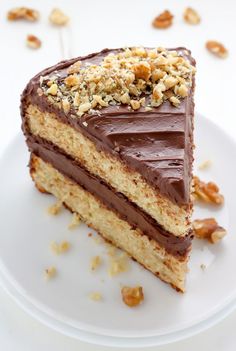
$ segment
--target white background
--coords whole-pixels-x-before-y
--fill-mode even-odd
[[[29,79],[40,70],[65,58],[60,46],[60,34],[64,39],[66,56],[77,56],[98,50],[107,47],[120,47],[132,45],[159,46],[173,47],[180,46],[185,46],[192,50],[193,55],[197,61],[196,109],[201,113],[219,125],[235,139],[236,121],[235,108],[236,94],[235,90],[236,78],[235,60],[236,56],[235,24],[236,2],[232,0],[223,1],[159,0],[106,0],[98,1],[87,0],[27,1],[13,1],[1,0],[0,5],[0,71],[1,81],[0,90],[1,104],[0,153],[16,133],[20,131],[19,97],[22,90]],[[0,349],[6,351],[51,350],[103,350],[104,348],[87,345],[60,335],[43,326],[21,311],[0,287]],[[210,330],[199,335],[178,343],[157,348],[162,351],[211,349],[217,350],[235,350],[236,342],[235,326],[236,322],[236,312],[222,322]],[[11,7],[25,5],[39,9],[42,18],[36,23],[11,23],[6,20],[6,13]],[[60,31],[49,24],[47,18],[50,11],[54,6],[61,7],[71,18],[71,23],[69,28]],[[153,30],[150,24],[154,16],[165,9],[171,10],[175,16],[173,28],[165,30]],[[215,39],[221,41],[229,50],[229,57],[225,60],[218,59],[210,55],[204,47],[206,40]],[[186,6],[191,6],[198,10],[202,18],[202,23],[198,26],[189,26],[182,21],[182,12]],[[41,39],[43,44],[41,49],[33,51],[25,47],[25,38],[27,34],[35,34]]]

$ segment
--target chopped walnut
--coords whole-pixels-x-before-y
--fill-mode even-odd
[[[51,249],[53,253],[57,254],[58,255],[59,255],[66,252],[70,249],[70,243],[66,241],[63,241],[60,243],[59,244],[53,241],[50,246]]]
[[[189,24],[191,24],[195,25],[200,23],[201,19],[199,15],[196,10],[195,10],[192,8],[189,7],[185,9],[183,16],[184,20]]]
[[[134,307],[138,305],[144,300],[144,296],[142,287],[141,286],[133,287],[134,288],[125,286],[121,290],[122,297],[123,301],[126,305],[130,307]]]
[[[54,8],[51,12],[49,18],[49,20],[52,24],[60,26],[66,25],[69,21],[69,17],[62,12],[59,8]]]
[[[33,35],[28,35],[26,41],[26,43],[29,48],[36,49],[40,48],[42,44],[41,40],[37,37]]]
[[[61,211],[62,207],[62,201],[58,200],[55,204],[51,205],[48,209],[48,213],[52,215],[56,215]]]
[[[223,195],[219,193],[219,189],[217,185],[213,182],[210,182],[206,183],[202,181],[196,176],[193,177],[194,187],[194,195],[196,199],[210,204],[220,205],[224,203],[224,199]]]
[[[156,17],[155,18],[152,23],[153,27],[160,29],[164,29],[168,28],[172,25],[174,16],[172,15],[170,11],[166,10],[165,11]]]
[[[50,267],[45,269],[44,274],[44,275],[47,280],[53,278],[56,274],[57,272],[55,267],[53,266]]]
[[[92,271],[96,270],[102,263],[101,257],[100,256],[96,256],[92,258],[90,263],[90,267]]]
[[[70,223],[68,226],[68,229],[73,229],[79,226],[81,222],[80,216],[76,213],[73,213],[71,222]]]
[[[21,19],[33,22],[37,21],[39,18],[39,12],[36,10],[30,8],[24,7],[17,7],[19,8],[14,8],[9,11],[7,15],[7,19],[11,21],[19,20]]]
[[[194,220],[193,223],[193,228],[195,236],[200,239],[206,239],[213,244],[217,243],[219,241],[225,236],[227,232],[226,231],[223,227],[219,226],[217,222],[214,218],[205,218],[207,219],[198,220]]]
[[[115,276],[121,273],[125,272],[129,270],[129,265],[128,256],[126,253],[122,253],[118,256],[111,256],[111,258],[109,262],[109,265],[108,272],[111,277]]]
[[[75,62],[67,70],[67,75],[62,77],[55,75],[41,77],[40,82],[40,88],[46,96],[50,95],[49,99],[59,105],[67,114],[73,107],[73,113],[80,117],[87,113],[92,114],[99,113],[99,110],[110,105],[118,105],[123,104],[128,105],[128,109],[138,110],[142,107],[146,108],[146,100],[150,108],[159,106],[167,100],[174,106],[178,107],[180,104],[180,100],[186,97],[192,84],[192,78],[195,73],[195,68],[185,56],[186,52],[178,52],[161,48],[150,49],[140,48],[128,48],[119,52],[111,53],[104,57],[99,64],[86,64],[82,65],[80,61]],[[146,97],[148,94],[150,98]]]
[[[202,162],[198,167],[199,170],[204,170],[210,167],[212,163],[211,164],[211,160],[206,160]]]
[[[101,301],[102,300],[102,296],[101,293],[97,292],[92,292],[89,294],[89,298],[94,301]]]
[[[217,41],[207,41],[206,43],[206,47],[208,50],[210,52],[216,56],[220,58],[226,58],[228,55],[228,51],[223,44]]]

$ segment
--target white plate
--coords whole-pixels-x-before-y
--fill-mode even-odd
[[[236,259],[235,251],[236,243],[236,221],[234,213],[236,206],[236,199],[234,195],[234,177],[236,153],[236,146],[221,130],[205,118],[196,115],[196,125],[195,142],[197,146],[196,153],[196,165],[207,159],[212,160],[212,165],[208,170],[196,171],[203,179],[216,181],[226,198],[226,203],[223,208],[217,209],[197,207],[195,216],[200,218],[214,216],[230,233],[220,244],[213,245],[197,241],[194,243],[187,283],[187,291],[184,295],[177,293],[135,262],[131,262],[131,270],[111,279],[107,273],[107,258],[105,246],[97,243],[86,234],[92,231],[84,225],[73,231],[68,230],[67,226],[71,219],[71,214],[65,210],[56,217],[48,216],[46,208],[55,201],[53,197],[40,194],[35,188],[29,176],[26,165],[29,157],[22,136],[17,137],[7,149],[1,161],[0,190],[1,197],[0,202],[0,276],[2,284],[16,301],[31,314],[44,323],[65,334],[93,343],[114,346],[134,347],[158,345],[175,341],[197,333],[217,322],[229,313],[236,306],[236,277],[235,273]],[[130,309],[122,303],[120,292],[120,284],[134,285],[139,284],[143,286],[145,294],[145,302],[137,308]],[[50,242],[67,240],[73,245],[69,253],[54,257],[49,248]],[[104,263],[97,272],[91,273],[89,269],[89,261],[95,255],[101,255],[104,259]],[[43,269],[52,265],[57,266],[58,276],[47,282],[43,279]],[[98,290],[103,296],[103,301],[95,302],[88,299],[88,293]],[[207,268],[203,271],[200,264],[205,264]]]

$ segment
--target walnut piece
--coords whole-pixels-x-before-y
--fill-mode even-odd
[[[30,8],[24,7],[17,7],[19,8],[14,8],[9,11],[7,15],[7,19],[11,21],[20,20],[22,19],[28,21],[34,22],[38,20],[39,18],[39,12],[36,10]]]
[[[134,287],[130,287],[124,286],[121,290],[122,297],[123,301],[127,306],[132,307],[138,306],[144,299],[144,297],[143,290],[141,286]]]
[[[213,244],[217,243],[219,241],[225,236],[227,232],[226,231],[223,227],[219,226],[217,222],[214,218],[207,218],[205,219],[200,220],[198,219],[193,221],[193,223],[192,223],[195,236],[200,239],[206,239]]]
[[[172,15],[170,11],[166,10],[165,11],[156,17],[154,19],[152,23],[152,24],[154,28],[163,29],[169,28],[172,25],[174,16]]]
[[[226,58],[228,55],[228,51],[223,44],[217,41],[207,41],[206,43],[206,47],[208,50],[210,52],[216,56],[220,58]]]
[[[42,43],[40,39],[34,35],[27,35],[26,43],[28,47],[33,49],[37,49],[41,47]]]
[[[193,9],[193,8],[187,7],[189,8],[186,8],[183,14],[183,17],[185,21],[189,24],[191,24],[195,25],[200,23],[201,19],[199,15],[196,10]]]
[[[69,21],[69,17],[62,12],[59,8],[54,8],[51,12],[49,17],[49,21],[53,24],[55,25],[62,26],[66,25]]]
[[[194,197],[198,200],[211,204],[219,205],[223,205],[224,199],[223,195],[219,193],[219,188],[214,182],[210,182],[206,183],[205,182],[200,180],[199,177],[195,176],[193,177],[194,187]]]

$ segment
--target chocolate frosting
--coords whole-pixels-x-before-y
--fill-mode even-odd
[[[36,136],[32,136],[28,138],[27,144],[33,153],[52,165],[55,168],[67,177],[71,179],[97,198],[108,208],[118,214],[118,216],[126,221],[135,229],[136,227],[140,228],[142,232],[150,238],[155,240],[171,254],[178,256],[185,257],[188,253],[191,246],[192,236],[191,232],[184,237],[176,237],[172,234],[164,230],[154,219],[144,212],[137,206],[129,201],[123,194],[117,192],[106,184],[99,178],[91,174],[73,159],[64,153],[57,147],[51,143]]]
[[[113,155],[124,162],[128,168],[138,171],[152,187],[178,205],[187,207],[191,206],[190,195],[190,184],[192,177],[193,145],[193,116],[194,106],[193,99],[194,81],[187,97],[182,99],[179,107],[173,107],[168,101],[148,112],[143,107],[137,111],[129,110],[127,106],[111,106],[101,109],[98,114],[91,115],[87,114],[80,118],[74,115],[72,110],[66,115],[63,110],[50,103],[46,97],[37,95],[40,76],[56,73],[63,77],[66,75],[66,68],[78,60],[88,63],[98,63],[110,52],[117,52],[117,50],[110,50],[106,49],[98,53],[62,62],[41,72],[30,81],[23,93],[21,107],[23,122],[23,130],[26,135],[30,135],[25,116],[25,111],[29,103],[35,104],[43,111],[54,112],[58,119],[83,133],[88,138],[96,143],[97,147]],[[196,64],[189,52],[184,48],[177,48],[178,53],[188,59],[192,65]]]

